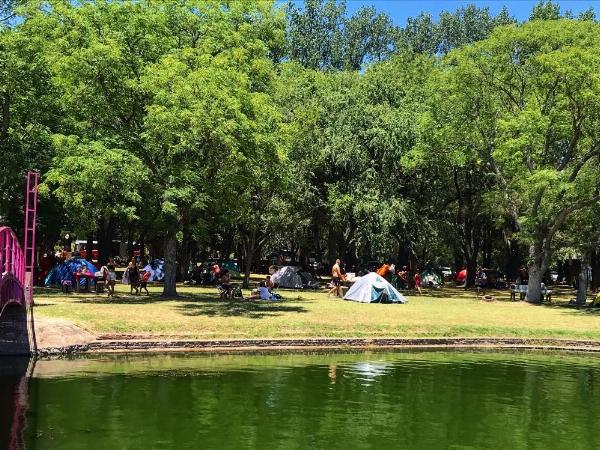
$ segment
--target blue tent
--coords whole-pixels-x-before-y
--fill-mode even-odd
[[[155,259],[144,267],[142,270],[151,273],[151,277],[149,281],[159,281],[157,282],[163,281],[164,277],[164,261],[161,259]]]
[[[66,280],[70,281],[75,285],[75,278],[74,274],[82,265],[86,267],[86,269],[92,273],[97,272],[97,268],[90,262],[82,258],[73,258],[67,261],[66,261],[61,264],[54,267],[52,269],[48,274],[45,280],[45,286],[61,286],[63,281]],[[85,280],[80,280],[81,285],[85,283]]]

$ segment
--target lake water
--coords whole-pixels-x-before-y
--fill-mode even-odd
[[[425,352],[375,353],[330,354],[118,356],[36,362],[31,378],[26,378],[27,360],[0,359],[0,448],[25,449],[374,449],[600,449],[600,356],[532,353]]]

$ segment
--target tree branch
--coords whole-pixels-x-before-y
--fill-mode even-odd
[[[594,157],[600,155],[600,149],[594,146],[583,157],[575,166],[568,181],[573,182],[577,178],[578,174],[587,161],[588,161]]]
[[[546,237],[546,242],[544,246],[549,247],[551,239],[558,230],[562,225],[568,216],[570,214],[577,210],[584,208],[584,207],[593,205],[595,203],[600,202],[600,194],[590,199],[582,199],[566,207],[561,209],[555,217],[554,223],[550,229]]]

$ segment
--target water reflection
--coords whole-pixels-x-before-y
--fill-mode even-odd
[[[27,416],[29,405],[29,397],[28,388],[29,376],[33,367],[33,362],[25,357],[0,357],[0,448],[11,450],[20,450],[25,448],[24,439],[24,432],[27,421]]]
[[[576,356],[559,354],[416,352],[404,353],[285,355],[228,355],[98,356],[92,359],[38,361],[28,389],[28,360],[3,360],[0,372],[0,449],[55,449],[162,448],[166,449],[227,448],[311,448],[319,449],[386,448],[430,449],[435,448],[544,448],[600,448],[600,435],[594,432],[600,409],[600,358],[594,355]]]

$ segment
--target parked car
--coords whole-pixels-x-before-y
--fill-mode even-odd
[[[441,268],[440,266],[440,271],[444,279],[449,281],[453,279],[453,272],[451,268],[447,266],[442,266]]]

